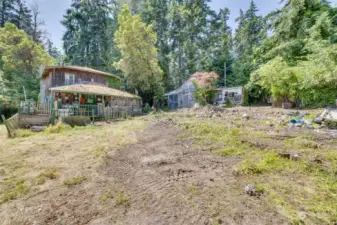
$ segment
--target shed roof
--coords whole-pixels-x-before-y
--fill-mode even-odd
[[[89,94],[100,95],[118,97],[139,99],[140,97],[136,95],[134,95],[124,91],[122,91],[104,86],[95,85],[89,84],[75,84],[77,85],[62,86],[58,87],[50,88],[51,91],[58,92],[76,93],[85,94]]]
[[[41,77],[44,77],[48,75],[50,71],[51,71],[54,69],[65,69],[77,71],[81,71],[91,73],[98,74],[106,76],[114,77],[120,79],[121,79],[119,76],[112,74],[101,71],[86,67],[74,66],[46,66],[48,67],[44,67],[42,71]]]

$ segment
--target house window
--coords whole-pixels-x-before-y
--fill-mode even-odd
[[[65,76],[65,85],[73,85],[75,82],[75,75],[74,74],[70,74],[66,73]]]
[[[94,83],[95,82],[94,78],[91,78],[91,82]]]

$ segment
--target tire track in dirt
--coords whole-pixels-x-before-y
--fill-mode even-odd
[[[217,156],[210,157],[208,152],[201,152],[187,148],[192,143],[185,143],[176,139],[179,133],[178,129],[164,123],[157,123],[145,132],[139,135],[140,140],[139,144],[123,149],[117,152],[109,164],[109,171],[116,181],[123,186],[125,190],[131,197],[131,204],[128,212],[124,219],[123,224],[166,224],[208,224],[208,217],[202,207],[193,205],[189,191],[189,186],[206,183],[216,180],[216,174],[213,168],[205,165],[211,164],[210,160]],[[221,167],[222,173],[226,168],[230,174],[230,167]]]

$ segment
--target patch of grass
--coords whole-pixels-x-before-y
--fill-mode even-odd
[[[115,201],[116,205],[126,205],[128,204],[130,199],[129,200],[129,196],[128,196],[123,193],[119,193],[116,197]]]
[[[200,195],[201,191],[200,193],[200,188],[196,186],[192,185],[189,185],[188,187],[188,191],[193,195]]]
[[[87,177],[86,176],[83,176],[79,177],[75,177],[71,179],[66,180],[62,183],[68,187],[75,186],[73,185],[78,185],[82,183],[87,180]]]
[[[286,140],[283,142],[286,146],[290,147],[301,148],[318,149],[320,147],[319,143],[316,142],[308,139],[306,137],[302,137],[300,136],[298,137]]]
[[[113,195],[111,193],[107,192],[103,194],[102,195],[100,198],[101,203],[105,205],[109,200],[113,199]]]
[[[50,126],[46,128],[44,132],[47,133],[60,133],[64,131],[70,130],[72,129],[70,125],[65,124],[61,122],[59,122],[54,126],[50,125]]]
[[[231,148],[226,148],[222,150],[217,151],[217,154],[221,156],[237,155],[243,155],[244,153],[243,149],[242,148],[234,147],[229,147]]]
[[[308,114],[302,119],[307,120],[314,120],[317,116],[313,114]]]
[[[332,161],[336,161],[337,163],[337,152],[329,152],[326,157],[328,160]]]
[[[98,146],[96,147],[92,150],[92,153],[97,156],[103,155],[105,151],[105,147],[103,146]]]
[[[37,178],[37,184],[40,185],[44,184],[45,183],[47,179],[52,180],[56,179],[58,176],[57,171],[55,169],[51,169],[41,173],[40,174]]]
[[[4,189],[4,190],[1,203],[16,199],[28,193],[29,189],[28,185],[26,185],[24,180],[17,180],[13,177],[12,177],[4,182],[4,187],[1,188]]]
[[[18,129],[17,131],[16,129],[15,136],[16,137],[29,137],[37,134],[37,132],[32,132],[31,130],[27,129]]]
[[[192,120],[186,122],[180,123],[180,127],[187,131],[183,137],[192,137],[195,139],[195,143],[199,145],[203,145],[212,146],[211,150],[215,150],[218,154],[222,156],[237,155],[242,155],[252,147],[245,143],[240,140],[240,136],[242,135],[242,129],[226,126],[222,124],[211,121],[209,122],[203,122],[196,120]]]

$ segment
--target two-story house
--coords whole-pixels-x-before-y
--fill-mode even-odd
[[[85,67],[71,66],[48,66],[50,67],[45,67],[41,70],[40,89],[40,103],[52,105],[62,110],[68,110],[70,114],[76,109],[90,106],[95,109],[96,112],[107,107],[123,107],[128,109],[137,110],[141,110],[141,99],[140,97],[121,90],[122,80],[119,76]]]

